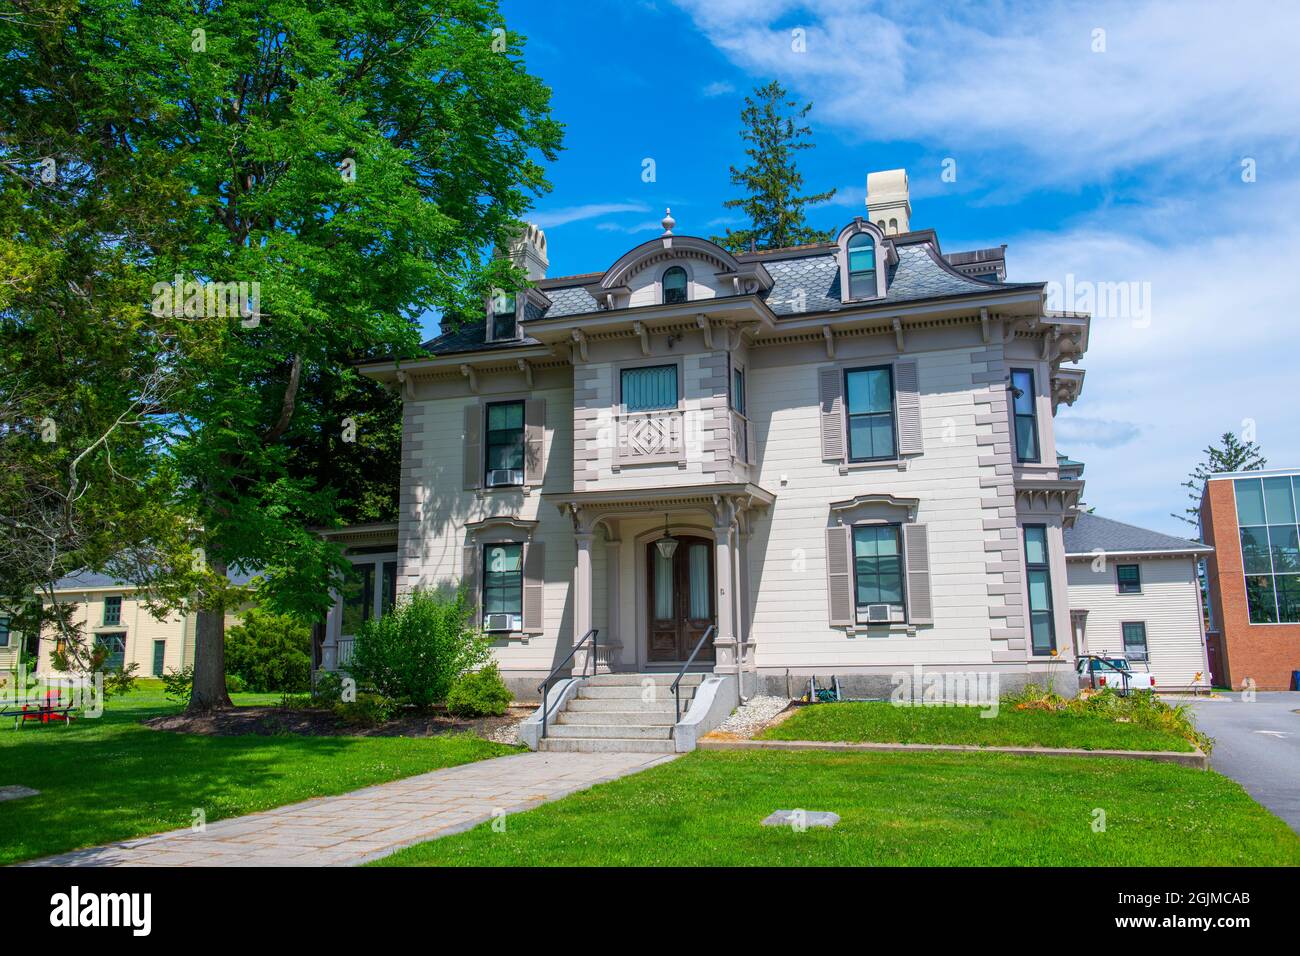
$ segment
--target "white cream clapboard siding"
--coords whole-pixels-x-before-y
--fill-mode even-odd
[[[1145,622],[1149,657],[1146,667],[1156,678],[1158,686],[1189,686],[1198,672],[1209,679],[1201,622],[1200,588],[1195,575],[1195,562],[1191,557],[1132,559],[1111,556],[1102,571],[1094,571],[1091,555],[1087,560],[1071,559],[1068,563],[1068,586],[1071,608],[1087,610],[1086,639],[1089,653],[1123,653],[1122,623]],[[1139,563],[1142,587],[1141,594],[1118,594],[1115,565]]]

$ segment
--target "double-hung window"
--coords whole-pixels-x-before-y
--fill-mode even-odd
[[[850,239],[847,247],[849,282],[849,298],[854,299],[874,298],[877,294],[876,260],[874,239],[869,233],[859,233]]]
[[[104,599],[104,606],[103,625],[108,626],[115,626],[121,624],[122,596],[111,596]]]
[[[627,412],[639,412],[670,409],[676,409],[678,405],[678,368],[676,364],[656,366],[646,366],[623,369],[620,376],[620,395],[622,404]]]
[[[1118,594],[1141,594],[1141,587],[1140,566],[1136,564],[1119,564],[1117,568]]]
[[[483,612],[485,629],[493,631],[520,631],[523,625],[523,545],[519,543],[494,543],[483,546]]]
[[[1144,622],[1123,622],[1122,630],[1125,657],[1130,661],[1148,661],[1148,653],[1146,627]]]
[[[1046,531],[1045,525],[1024,525],[1023,535],[1028,591],[1032,651],[1034,655],[1048,655],[1056,648],[1051,580]]]
[[[1028,369],[1011,369],[1011,390],[1014,418],[1017,462],[1040,462],[1040,455],[1036,414],[1036,396],[1033,371]]]
[[[8,648],[11,644],[10,618],[6,616],[0,616],[0,648]]]
[[[845,392],[847,408],[849,462],[895,459],[897,455],[893,373],[890,365],[870,368],[846,370],[845,375]]]
[[[354,636],[359,633],[364,622],[370,619],[374,612],[375,576],[375,563],[367,562],[353,565],[346,577],[342,591],[342,605],[341,634],[345,636]]]
[[[525,403],[521,401],[490,403],[486,409],[486,483],[488,487],[515,486],[522,485],[524,480],[525,434]]]
[[[901,615],[905,613],[901,537],[901,527],[896,523],[853,526],[853,546],[856,614],[858,622],[867,622],[869,605],[890,605],[891,620],[896,612]]]
[[[491,335],[492,341],[506,341],[518,338],[518,329],[516,311],[516,297],[512,294],[504,292],[499,292],[492,298]]]

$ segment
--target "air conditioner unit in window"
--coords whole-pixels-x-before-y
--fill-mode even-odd
[[[485,615],[485,630],[491,632],[508,632],[512,630],[512,615],[505,613],[494,613]]]
[[[495,487],[523,485],[523,473],[521,469],[492,469],[487,472],[487,487]]]
[[[867,605],[867,623],[889,623],[891,619],[891,605],[882,603],[880,604],[871,604]]]

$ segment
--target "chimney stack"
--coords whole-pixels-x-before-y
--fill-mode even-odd
[[[530,223],[509,244],[509,258],[513,264],[525,270],[529,280],[536,281],[545,278],[549,264],[546,252],[546,238],[542,228]]]
[[[910,231],[910,200],[907,174],[905,168],[869,173],[867,177],[867,193],[866,202],[869,219],[888,236]]]

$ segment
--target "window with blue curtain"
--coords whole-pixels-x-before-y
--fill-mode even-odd
[[[875,249],[873,236],[866,233],[859,233],[849,240],[847,249],[848,253],[849,285],[850,298],[857,299],[874,297],[877,293]]]
[[[627,411],[632,412],[678,408],[678,395],[677,365],[664,365],[624,369],[621,373],[621,400]]]
[[[703,620],[710,618],[709,557],[709,547],[704,544],[691,544],[688,555],[690,619]]]

